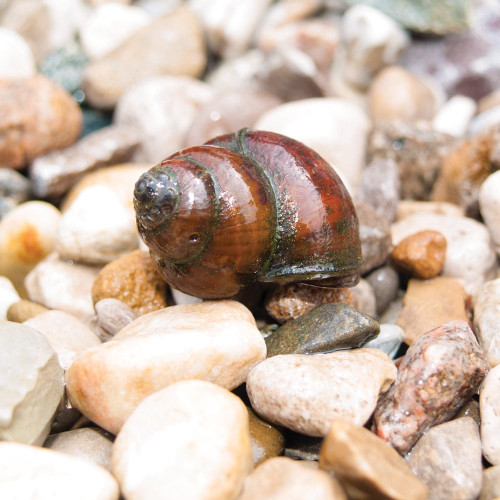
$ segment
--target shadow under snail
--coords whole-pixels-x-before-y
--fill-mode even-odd
[[[236,133],[216,137],[203,145],[182,150],[172,155],[142,175],[135,185],[134,204],[139,233],[165,281],[178,290],[202,298],[226,298],[236,295],[243,286],[255,282],[302,282],[323,287],[353,286],[359,279],[358,270],[361,260],[358,221],[351,198],[339,177],[331,166],[311,149],[297,141],[275,133],[243,129]]]

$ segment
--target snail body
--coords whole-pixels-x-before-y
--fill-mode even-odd
[[[320,286],[349,286],[357,283],[361,254],[357,217],[350,196],[333,168],[312,150],[299,142],[275,133],[243,129],[237,133],[219,136],[204,145],[180,150],[141,176],[135,186],[134,201],[138,230],[162,276],[173,287],[186,293],[204,298],[222,298],[234,296],[244,286],[255,281],[274,282],[305,282]]]

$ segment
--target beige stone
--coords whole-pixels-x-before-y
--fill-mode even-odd
[[[396,213],[396,220],[398,221],[416,213],[431,213],[441,215],[464,216],[465,212],[463,208],[452,203],[446,202],[420,201],[410,200],[400,200],[397,206]]]
[[[294,354],[274,356],[260,363],[251,370],[247,379],[247,390],[253,409],[268,421],[311,436],[323,436],[327,434],[331,421],[336,418],[344,418],[362,426],[370,417],[376,405],[379,394],[387,390],[396,377],[397,370],[393,362],[383,353],[376,349],[356,349],[332,352],[327,354],[303,355]]]
[[[120,483],[123,494],[129,500],[164,498],[211,500],[232,500],[238,496],[245,478],[253,466],[250,442],[247,410],[239,398],[228,391],[211,383],[197,380],[186,380],[172,385],[146,398],[131,415],[118,435],[113,448],[112,469]]]
[[[9,321],[17,322],[18,323],[22,323],[38,315],[48,311],[49,309],[37,303],[26,300],[20,300],[10,305],[7,311],[6,318]]]
[[[124,303],[116,299],[109,298],[107,299],[103,299],[95,304],[95,308],[97,316],[98,325],[111,335],[115,335],[119,331],[139,316],[128,306]]]
[[[498,365],[489,371],[484,380],[480,390],[481,438],[484,458],[493,465],[500,465],[500,366]]]
[[[500,497],[500,466],[494,466],[488,468],[483,471],[483,479],[481,493],[478,500],[494,500]]]

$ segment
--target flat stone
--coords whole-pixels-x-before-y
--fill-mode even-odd
[[[350,306],[354,305],[354,299],[351,293],[351,289],[313,287],[306,284],[298,283],[289,283],[291,284],[278,285],[268,296],[266,300],[266,309],[270,316],[281,324],[297,318],[305,314],[321,304],[330,303],[343,302]]]
[[[167,286],[159,274],[151,261],[149,254],[140,250],[136,250],[117,259],[105,266],[98,274],[92,286],[92,297],[94,304],[104,299],[113,298],[121,301],[139,315],[161,309],[168,305]]]
[[[109,434],[96,428],[81,428],[60,433],[49,435],[44,444],[44,447],[56,451],[77,457],[104,468],[111,471],[111,455],[113,442]]]
[[[26,300],[19,300],[19,301],[12,303],[7,310],[6,316],[6,320],[18,323],[22,323],[38,315],[50,310],[40,304]]]
[[[472,500],[477,498],[481,490],[482,478],[481,446],[478,424],[471,417],[464,417],[432,427],[418,441],[407,456],[406,460],[413,472],[429,489],[429,498],[460,498]]]
[[[231,301],[222,301],[165,308],[139,317],[115,335],[114,339],[80,355],[67,372],[67,389],[72,405],[103,428],[116,434],[129,416],[143,399],[152,393],[181,380],[192,379],[208,380],[231,390],[244,382],[250,369],[257,363],[265,358],[265,343],[249,311],[241,304]]]
[[[139,243],[135,220],[116,194],[110,189],[104,186],[91,186],[80,192],[68,210],[62,215],[59,225],[55,247],[61,258],[87,264],[107,264],[129,253],[137,248]]]
[[[186,380],[172,385],[150,396],[141,403],[124,425],[113,446],[112,469],[120,484],[123,494],[127,499],[160,498],[169,490],[180,498],[214,499],[227,500],[237,498],[245,478],[253,467],[247,410],[239,398],[225,389],[210,383],[198,380]]]
[[[134,85],[144,80],[168,74],[196,77],[200,76],[206,66],[206,57],[202,30],[197,18],[188,8],[182,7],[157,19],[137,31],[114,51],[88,65],[84,75],[83,87],[89,101],[96,108],[113,108],[124,93]]]
[[[62,500],[67,497],[68,491],[72,491],[71,496],[76,500],[119,500],[119,489],[118,484],[111,474],[103,468],[60,452],[18,443],[10,443],[0,442],[0,465],[2,469],[2,481],[0,485],[0,497],[5,498],[17,498],[24,499],[44,496],[56,500]]]
[[[97,315],[99,326],[112,336],[138,317],[138,314],[132,310],[129,306],[119,300],[112,298],[107,299],[103,299],[95,303],[95,308]]]
[[[347,498],[339,483],[327,473],[307,467],[300,462],[286,457],[276,457],[268,460],[253,471],[245,481],[242,494],[238,498],[242,500],[271,500],[279,498],[286,498],[290,500],[311,500],[320,498],[326,500],[346,500]]]
[[[462,405],[475,393],[489,366],[467,322],[456,320],[444,324],[422,335],[411,345],[400,363],[396,381],[380,399],[374,414],[372,430],[402,454],[408,452],[423,433],[432,426],[445,422],[451,419]]]
[[[137,135],[133,129],[125,126],[108,126],[86,136],[75,144],[63,150],[47,154],[36,159],[30,167],[30,177],[35,196],[43,198],[58,198],[65,194],[69,189],[73,185],[88,172],[104,166],[115,165],[128,160],[132,155],[139,142]]]
[[[496,279],[483,284],[474,298],[473,305],[475,330],[478,341],[482,348],[489,363],[492,367],[500,364],[500,333],[498,329],[498,323],[500,320],[500,279]]]
[[[391,263],[396,269],[409,274],[413,277],[425,280],[435,278],[442,271],[445,261],[447,242],[443,235],[436,231],[426,230],[417,232],[402,239],[395,247],[391,255]]]
[[[0,274],[10,279],[21,294],[24,294],[24,279],[33,268],[53,251],[57,232],[61,216],[59,210],[51,204],[40,201],[29,201],[19,205],[8,212],[0,221]]]
[[[51,423],[64,392],[63,379],[63,371],[58,362],[56,354],[44,336],[31,328],[12,322],[0,321],[0,372],[1,376],[0,387],[0,440],[22,442],[30,444],[41,445],[49,432]],[[7,478],[5,469],[2,474],[3,479]]]
[[[369,316],[360,313],[343,303],[333,303],[318,306],[300,317],[285,324],[272,334],[266,338],[267,356],[270,357],[282,354],[310,354],[330,352],[342,349],[359,347],[378,335],[380,328],[377,322]]]
[[[25,284],[28,296],[30,300],[41,304],[50,309],[58,309],[73,315],[79,319],[85,320],[94,315],[94,310],[91,292],[92,285],[99,271],[99,267],[78,264],[60,259],[57,253],[52,253],[35,267],[26,277]]]
[[[44,76],[37,75],[30,78],[5,79],[0,82],[0,101],[2,108],[2,117],[0,121],[0,167],[22,168],[37,157],[52,150],[64,148],[73,143],[79,136],[82,124],[82,112],[71,96],[61,88]]]
[[[384,324],[380,324],[380,332],[376,338],[366,343],[363,347],[379,349],[386,354],[392,359],[395,357],[404,339],[405,332],[402,328],[396,325],[382,323]]]
[[[260,363],[251,370],[247,379],[247,390],[252,406],[256,412],[268,421],[311,436],[323,436],[327,434],[331,421],[335,418],[344,418],[362,426],[369,419],[375,407],[379,394],[387,389],[395,378],[397,370],[392,361],[380,351],[375,349],[355,349],[311,356],[294,354],[275,356]]]
[[[14,30],[4,27],[0,27],[0,78],[26,78],[34,76],[36,72],[35,61],[31,49],[24,39]]]
[[[396,211],[396,222],[417,213],[428,213],[440,215],[448,215],[461,217],[465,216],[465,212],[463,208],[451,203],[447,202],[419,201],[411,200],[401,200],[398,204]]]
[[[322,445],[319,462],[320,468],[333,472],[351,498],[362,499],[384,498],[396,500],[426,500],[428,496],[428,489],[420,480],[413,475],[409,467],[396,451],[368,430],[345,420],[337,418],[333,421]]]
[[[479,200],[480,212],[491,236],[497,255],[500,255],[500,201],[498,197],[498,193],[500,188],[500,172],[495,172],[488,176],[481,186],[479,192]]]
[[[285,439],[282,433],[274,426],[258,417],[251,408],[247,408],[249,415],[249,426],[253,461],[255,465],[257,465],[273,457],[280,455],[283,451]]]
[[[7,319],[7,312],[10,306],[20,300],[19,294],[10,280],[4,276],[0,276],[0,321]]]
[[[24,324],[43,334],[57,354],[60,366],[65,370],[69,368],[76,357],[90,348],[100,345],[101,341],[94,332],[89,329],[86,325],[72,315],[62,311],[53,310],[45,312],[27,320]]]
[[[465,136],[470,122],[477,110],[477,103],[471,98],[466,96],[456,95],[448,100],[439,110],[434,117],[433,122],[434,129],[440,132],[459,138]]]
[[[387,265],[374,270],[366,276],[366,281],[372,286],[376,300],[376,313],[380,315],[386,310],[389,305],[397,296],[399,288],[399,277],[397,272],[390,266]]]
[[[480,389],[480,396],[481,434],[481,438],[483,450],[483,454],[487,461],[493,465],[500,465],[500,373],[500,369],[497,365],[489,371]]]
[[[481,493],[478,500],[494,500],[500,497],[500,466],[494,466],[488,468],[483,471],[483,477]]]

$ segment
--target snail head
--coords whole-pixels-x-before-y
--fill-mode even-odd
[[[172,170],[161,166],[157,166],[142,175],[135,185],[134,194],[134,206],[136,213],[138,223],[148,230],[154,230],[167,225],[176,213],[178,208],[181,192],[177,177]]]

